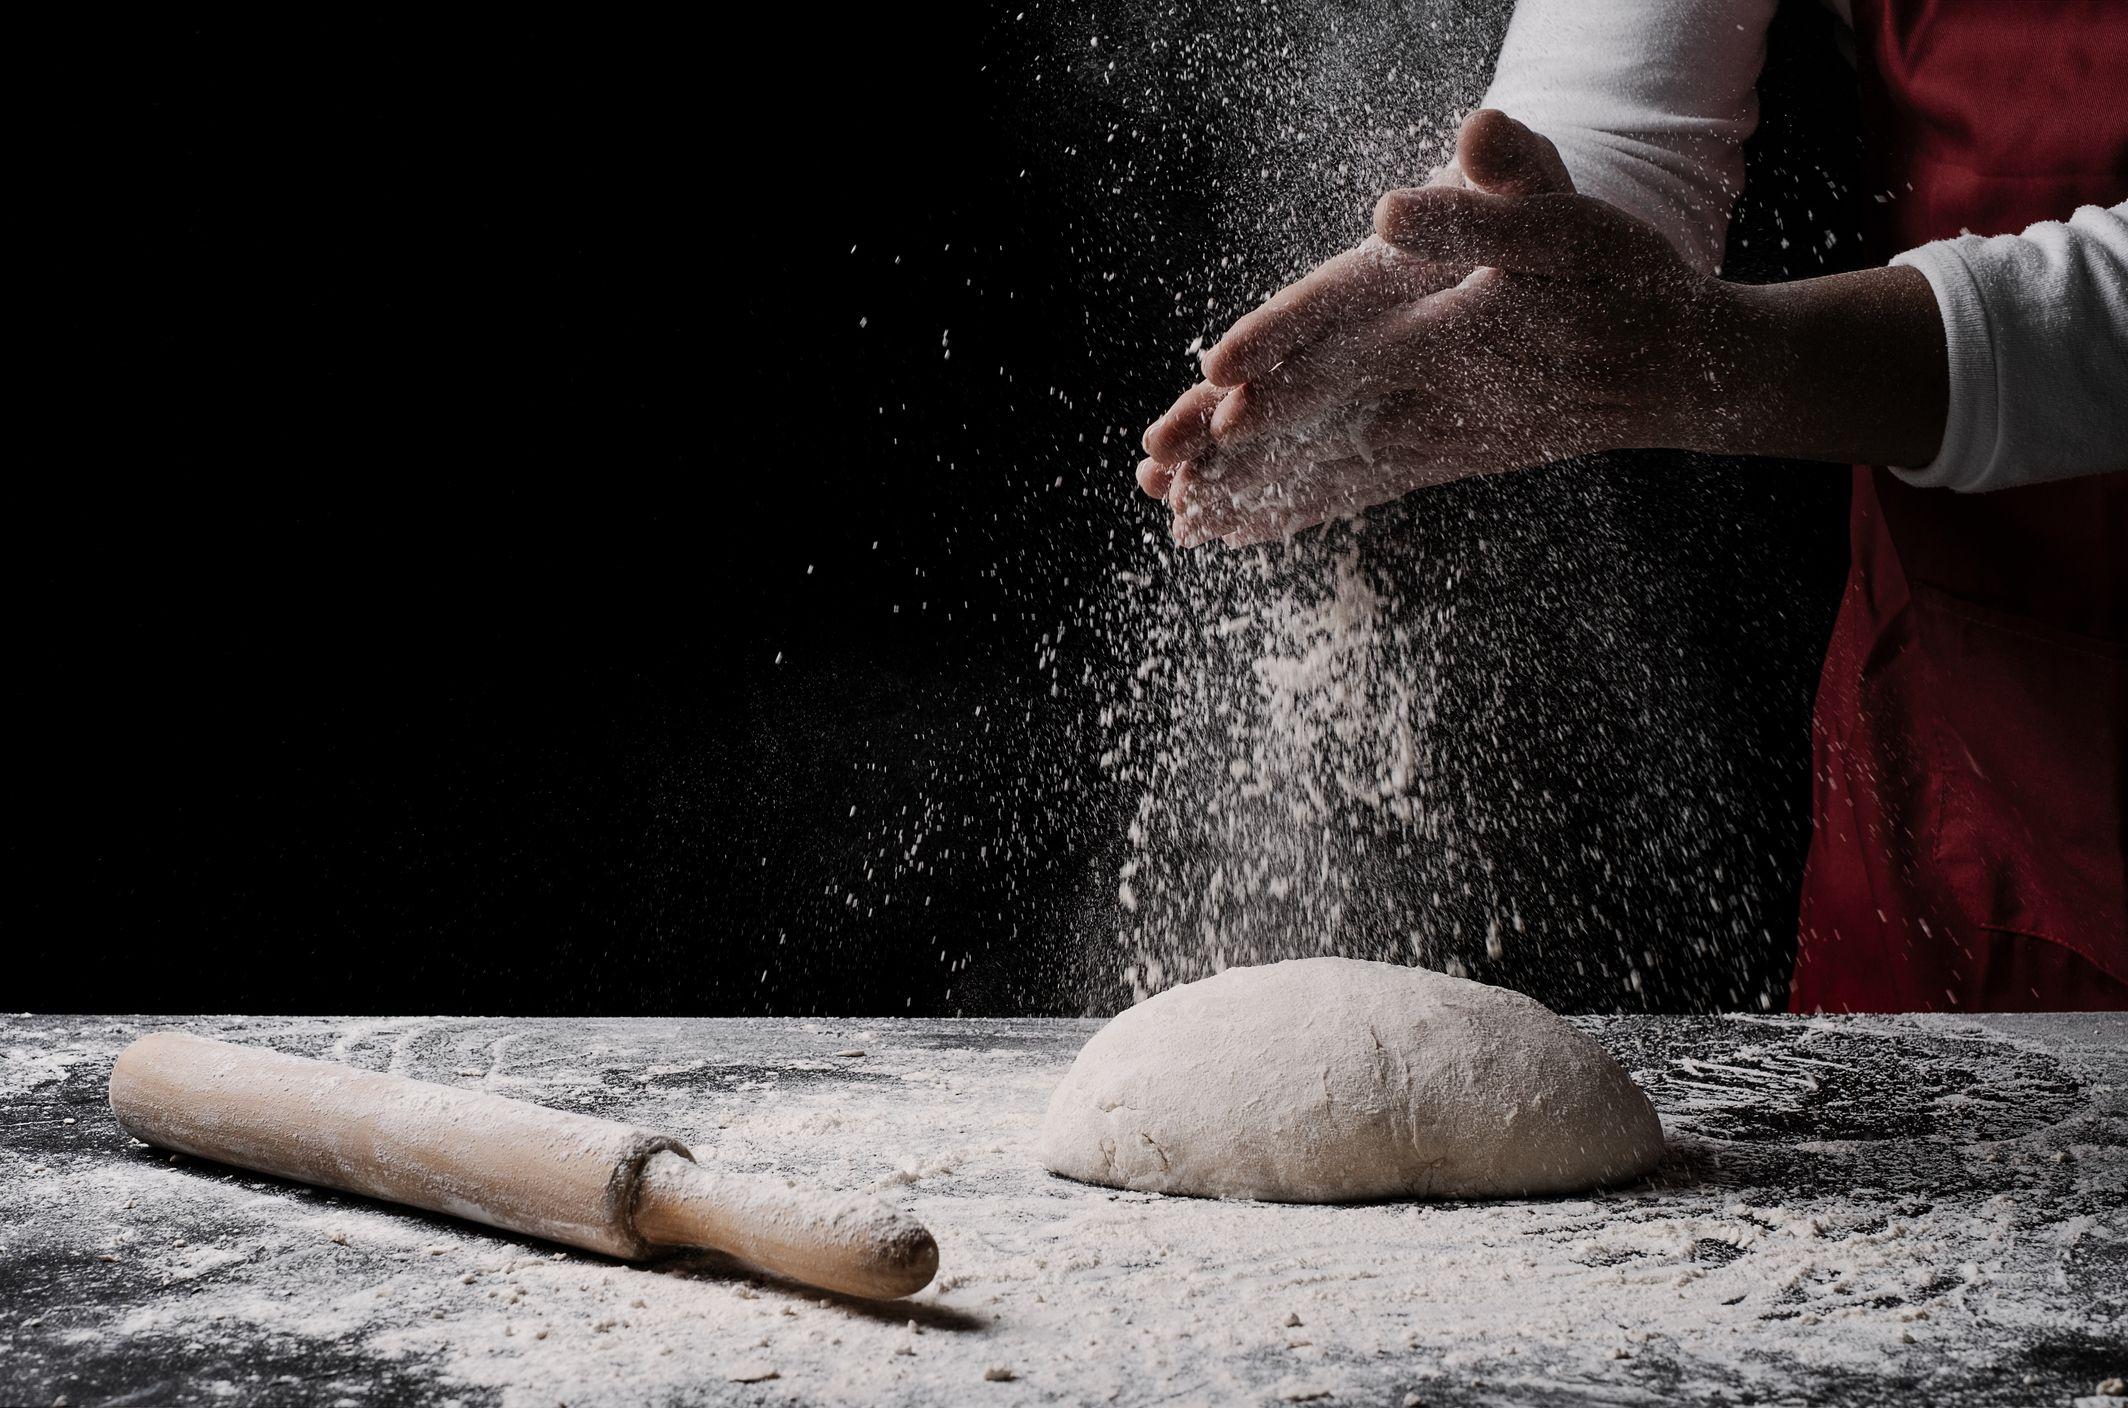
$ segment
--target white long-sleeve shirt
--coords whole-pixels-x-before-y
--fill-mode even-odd
[[[1519,0],[1485,105],[1508,113],[1554,141],[1579,190],[1611,202],[1654,224],[1690,264],[1704,272],[1716,268],[1744,170],[1743,145],[1758,122],[1756,85],[1777,0]],[[2089,205],[2011,236],[1963,236],[1900,253],[1891,263],[1915,267],[1927,278],[1938,302],[1949,350],[1949,414],[1939,454],[1929,465],[1893,471],[1913,484],[1973,492],[2128,468],[2128,200],[2109,209]],[[1845,22],[1847,0],[1827,0]]]

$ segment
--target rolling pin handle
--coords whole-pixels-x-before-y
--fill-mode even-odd
[[[640,1170],[632,1222],[635,1233],[652,1246],[710,1248],[793,1280],[860,1297],[888,1300],[910,1295],[926,1286],[938,1270],[938,1248],[930,1232],[918,1221],[865,1194],[818,1194],[778,1178],[717,1176],[676,1151],[651,1154]]]

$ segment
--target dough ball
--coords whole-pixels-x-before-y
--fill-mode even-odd
[[[1647,1096],[1600,1046],[1542,1005],[1519,993],[1422,969],[1328,957],[1236,969],[1167,991],[1118,1015],[1089,1040],[1049,1103],[1038,1154],[1051,1171],[1089,1183],[1172,1194],[1309,1202],[1411,1197],[1477,1197],[1564,1193],[1634,1179],[1655,1166],[1664,1151],[1662,1129]]]

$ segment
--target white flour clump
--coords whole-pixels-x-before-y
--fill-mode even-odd
[[[1165,992],[1115,1018],[1088,1043],[1051,1099],[1038,1152],[1050,1170],[1087,1182],[1161,1193],[1303,1202],[1353,1201],[1411,1196],[1475,1197],[1576,1192],[1645,1175],[1664,1154],[1663,1130],[1647,1097],[1601,1046],[1539,1004],[1515,992],[1423,970],[1338,958],[1318,958],[1229,972]]]

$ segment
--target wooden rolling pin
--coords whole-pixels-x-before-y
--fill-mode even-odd
[[[937,1269],[937,1245],[924,1225],[867,1195],[814,1194],[780,1179],[720,1177],[698,1166],[680,1142],[642,1129],[494,1095],[169,1032],[141,1037],[120,1054],[112,1072],[109,1097],[121,1129],[144,1142],[227,1164],[448,1214],[630,1260],[678,1247],[715,1249],[792,1280],[853,1295],[885,1299],[914,1294]]]

